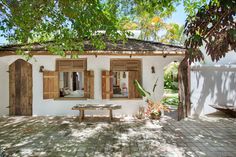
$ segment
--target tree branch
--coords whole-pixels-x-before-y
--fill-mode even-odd
[[[225,11],[225,12],[220,18],[217,22],[210,30],[205,36],[204,38],[210,37],[208,36],[212,34],[212,33],[215,29],[220,23],[224,17],[226,17],[229,13],[230,15],[231,11]]]

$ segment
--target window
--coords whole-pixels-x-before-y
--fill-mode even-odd
[[[141,97],[138,92],[135,88],[134,83],[133,85],[134,80],[138,80],[141,84],[142,83],[141,74],[141,60],[137,59],[112,59],[110,63],[110,67],[111,71],[103,71],[102,74],[102,98],[104,99],[117,98],[127,98],[132,99]]]
[[[118,72],[113,72],[113,98],[128,98],[129,86],[128,76],[129,72],[127,71],[116,71]]]
[[[60,81],[59,85],[60,89],[60,97],[74,98],[77,97],[84,97],[84,72],[80,71],[81,72],[60,72],[59,74]]]
[[[44,95],[44,99],[61,98],[94,98],[94,76],[93,71],[89,70],[87,70],[87,60],[85,59],[58,59],[60,60],[56,60],[56,71],[44,71],[43,73]]]

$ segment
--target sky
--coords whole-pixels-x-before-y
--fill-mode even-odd
[[[173,14],[171,18],[167,19],[167,22],[170,23],[176,23],[182,25],[186,24],[185,23],[185,21],[187,17],[186,13],[184,11],[184,7],[182,3],[176,8],[176,12],[174,13]]]
[[[176,23],[182,25],[186,24],[185,23],[186,17],[185,11],[184,13],[184,8],[183,4],[179,4],[181,5],[177,6],[176,10],[170,18],[165,21],[168,23]],[[1,37],[0,38],[0,45],[7,44],[7,42],[5,38]]]

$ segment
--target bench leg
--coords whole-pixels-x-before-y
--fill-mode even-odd
[[[79,119],[81,123],[84,118],[84,110],[82,109],[78,110],[80,111],[80,114]]]
[[[82,118],[83,120],[85,116],[84,111],[82,108]]]
[[[113,118],[112,113],[112,109],[109,110],[110,117],[110,121],[112,121]]]
[[[79,109],[80,113],[79,111],[79,122],[82,122],[82,111],[83,110]]]

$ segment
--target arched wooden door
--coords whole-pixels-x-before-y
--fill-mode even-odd
[[[9,66],[9,115],[12,116],[31,116],[32,114],[32,65],[26,61],[22,59],[18,59],[13,63]]]

